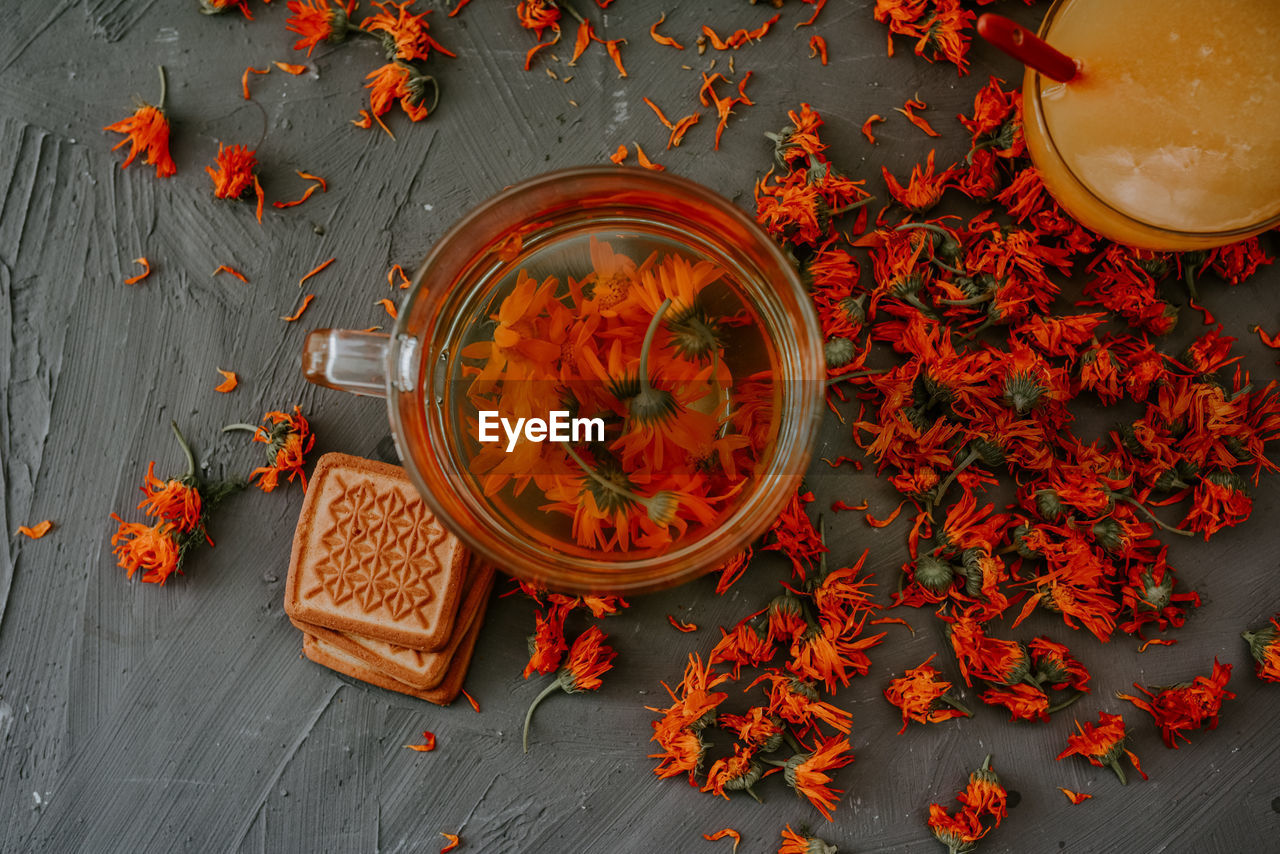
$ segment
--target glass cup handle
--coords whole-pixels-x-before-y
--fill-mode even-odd
[[[385,397],[387,362],[390,339],[387,334],[340,329],[316,329],[309,333],[305,341],[302,356],[302,370],[306,379],[315,384],[364,396]]]

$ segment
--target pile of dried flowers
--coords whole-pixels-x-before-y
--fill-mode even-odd
[[[264,493],[273,491],[282,475],[290,481],[300,477],[305,491],[304,457],[316,440],[306,420],[296,406],[293,413],[269,412],[264,416],[264,426],[232,425],[225,430],[241,429],[253,432],[253,441],[267,444],[268,465],[254,469],[247,480],[206,481],[200,474],[193,451],[175,423],[171,425],[186,460],[188,470],[180,477],[163,480],[155,475],[155,461],[150,462],[141,488],[145,497],[138,507],[153,523],[127,522],[113,512],[111,516],[119,525],[110,539],[120,567],[125,569],[129,578],[142,569],[142,582],[163,584],[174,573],[180,574],[190,553],[204,543],[215,545],[207,530],[209,516],[217,505],[255,480]]]

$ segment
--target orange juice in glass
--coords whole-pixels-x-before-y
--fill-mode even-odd
[[[1280,3],[1275,0],[1222,0],[1209,4],[1193,0],[1059,0],[1050,9],[1037,35],[1080,63],[1080,73],[1068,83],[1057,82],[1029,67],[1024,78],[1024,134],[1032,159],[1051,194],[1077,221],[1115,241],[1145,248],[1175,250],[1207,248],[1234,242],[1280,224]]]

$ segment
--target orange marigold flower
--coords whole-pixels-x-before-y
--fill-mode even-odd
[[[936,803],[931,803],[928,825],[937,840],[948,847],[951,854],[960,854],[960,852],[973,852],[976,842],[986,835],[987,831],[970,811],[962,810],[953,815],[944,807]]]
[[[989,816],[994,819],[994,826],[998,826],[1001,820],[1007,816],[1007,793],[998,776],[991,766],[991,758],[989,754],[980,768],[971,773],[966,789],[956,797],[961,804],[965,805],[966,811],[979,820],[984,816]]]
[[[1044,691],[1034,686],[1019,683],[1013,685],[997,688],[990,688],[981,695],[981,699],[988,705],[1002,705],[1011,712],[1010,720],[1045,721],[1049,719],[1049,701]]]
[[[130,116],[103,128],[105,130],[126,134],[112,149],[117,149],[130,143],[130,150],[122,166],[127,168],[141,151],[145,154],[144,162],[148,165],[155,165],[157,177],[170,177],[176,173],[176,166],[169,152],[169,139],[170,127],[167,117],[161,108],[143,104]]]
[[[1203,533],[1205,541],[1224,527],[1233,527],[1248,519],[1252,511],[1253,501],[1247,490],[1247,483],[1233,471],[1214,471],[1196,480],[1192,496],[1192,506],[1182,525],[1185,529]]]
[[[431,38],[426,17],[429,12],[410,14],[407,10],[413,4],[413,0],[400,3],[373,2],[380,12],[361,22],[360,27],[368,33],[380,33],[387,60],[427,60],[432,48],[450,57],[456,56]],[[388,6],[393,7],[395,11],[389,11]]]
[[[277,486],[282,474],[291,482],[296,478],[300,478],[305,492],[307,484],[303,469],[306,463],[305,456],[313,447],[315,438],[306,419],[301,414],[300,407],[296,406],[292,415],[277,411],[267,412],[263,417],[264,424],[256,427],[245,424],[230,425],[223,430],[241,429],[253,431],[253,441],[267,444],[266,452],[269,465],[254,469],[250,476],[250,483],[256,479],[258,487],[264,492],[272,492]]]
[[[953,166],[935,175],[935,151],[931,150],[928,156],[923,171],[917,163],[913,168],[907,187],[903,187],[886,167],[882,167],[883,178],[889,191],[893,198],[913,213],[923,213],[933,208],[940,200],[953,175]]]
[[[286,29],[302,36],[293,46],[296,51],[306,48],[308,57],[320,42],[338,43],[344,41],[350,28],[350,16],[356,5],[355,0],[342,1],[336,0],[330,6],[330,0],[290,0],[286,5],[291,14],[286,23]]]
[[[949,629],[951,643],[967,685],[972,686],[972,678],[976,677],[1000,685],[1014,684],[1028,673],[1029,658],[1025,649],[1020,643],[987,637],[981,623],[967,614],[952,619]]]
[[[526,713],[523,732],[524,751],[528,753],[527,740],[529,727],[535,710],[541,702],[557,689],[570,694],[599,689],[602,684],[600,676],[611,668],[613,659],[616,654],[609,645],[604,642],[607,636],[598,626],[593,625],[575,640],[569,651],[567,661],[560,669],[555,680],[550,684],[533,700]]]
[[[755,797],[751,787],[762,777],[762,769],[760,763],[755,760],[755,748],[735,745],[733,756],[717,760],[708,771],[706,784],[702,787],[701,791],[715,794],[728,799],[727,791],[745,791]]]
[[[1127,756],[1134,767],[1145,780],[1148,776],[1142,771],[1138,758],[1125,747],[1127,739],[1124,721],[1121,716],[1099,711],[1099,725],[1076,722],[1078,734],[1068,736],[1068,748],[1057,756],[1058,761],[1070,755],[1080,755],[1097,767],[1110,767],[1116,774],[1122,784],[1127,784],[1127,778],[1119,761],[1122,756]]]
[[[544,674],[553,672],[559,665],[568,647],[564,634],[564,624],[568,609],[560,605],[552,605],[545,614],[538,612],[535,617],[535,632],[529,638],[530,658],[522,674],[526,679],[534,673]]]
[[[260,223],[264,199],[263,192],[254,170],[257,165],[256,152],[242,145],[225,146],[219,142],[219,151],[214,165],[205,167],[213,182],[215,199],[239,199],[245,196],[252,187],[257,199],[256,215]]]
[[[194,475],[190,474],[180,479],[161,480],[154,473],[155,462],[151,460],[141,489],[146,497],[137,507],[149,515],[167,523],[178,533],[192,532],[200,523],[202,512],[202,502],[200,493],[194,482]]]
[[[1116,695],[1151,714],[1161,729],[1164,742],[1169,747],[1177,747],[1176,739],[1181,738],[1189,743],[1186,731],[1199,729],[1207,722],[1210,730],[1216,728],[1222,702],[1237,695],[1225,689],[1230,677],[1232,665],[1219,663],[1216,657],[1210,677],[1196,676],[1191,683],[1183,683],[1152,693],[1135,683],[1134,687],[1146,695],[1147,699],[1121,694]]]
[[[373,116],[378,117],[388,112],[397,99],[402,109],[413,122],[424,120],[437,105],[439,94],[438,85],[433,77],[421,74],[408,64],[398,60],[387,64],[367,75],[368,82],[365,87],[370,89],[370,106]],[[430,103],[425,103],[428,87],[433,91]]]
[[[126,570],[129,578],[139,569],[144,570],[142,582],[163,584],[170,575],[179,570],[180,554],[176,539],[172,535],[174,528],[170,523],[161,521],[152,526],[124,521],[113,512],[110,516],[119,523],[119,528],[111,537],[114,553],[118,559],[118,565]]]
[[[817,837],[795,832],[788,823],[781,834],[782,838],[782,844],[778,850],[778,854],[836,854],[838,848]]]
[[[519,21],[523,28],[533,31],[536,37],[541,41],[545,30],[549,28],[559,31],[559,22],[562,14],[559,5],[553,0],[520,0],[516,10]]]
[[[1258,676],[1266,681],[1280,682],[1280,614],[1272,618],[1270,625],[1255,632],[1246,632],[1242,634],[1243,639],[1249,644],[1251,653],[1256,662],[1256,671]]]
[[[834,779],[827,773],[854,762],[849,740],[834,737],[820,743],[809,753],[795,755],[783,765],[785,780],[796,792],[809,800],[827,820],[831,820],[830,810],[837,803],[837,797],[844,792],[826,785]]]
[[[925,662],[914,668],[908,669],[903,677],[893,679],[883,693],[886,699],[902,711],[902,726],[898,734],[905,732],[909,722],[913,720],[922,723],[934,723],[961,717],[971,717],[973,713],[948,695],[953,684],[939,677],[940,673],[929,664],[935,656],[931,656]],[[936,703],[945,703],[949,707],[937,707]]]
[[[1071,689],[1077,691],[1087,692],[1090,675],[1087,669],[1073,656],[1065,645],[1054,642],[1044,637],[1036,637],[1027,646],[1031,661],[1032,668],[1043,682],[1055,690]]]

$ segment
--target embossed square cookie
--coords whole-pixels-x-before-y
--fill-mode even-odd
[[[451,662],[473,621],[481,618],[494,583],[495,571],[493,566],[474,556],[470,562],[464,583],[463,598],[458,611],[453,638],[439,651],[425,652],[293,620],[295,626],[333,648],[356,658],[393,679],[419,691],[438,687],[446,675]]]
[[[400,467],[337,453],[322,455],[312,475],[295,533],[284,603],[286,612],[295,620],[419,650],[440,650],[452,637],[469,551],[434,516]]]
[[[332,646],[310,634],[304,634],[303,652],[308,659],[343,674],[378,687],[416,697],[440,705],[449,705],[460,693],[483,621],[484,614],[483,609],[477,612],[452,659],[445,675],[438,686],[430,689],[420,690],[392,678],[342,650]]]

